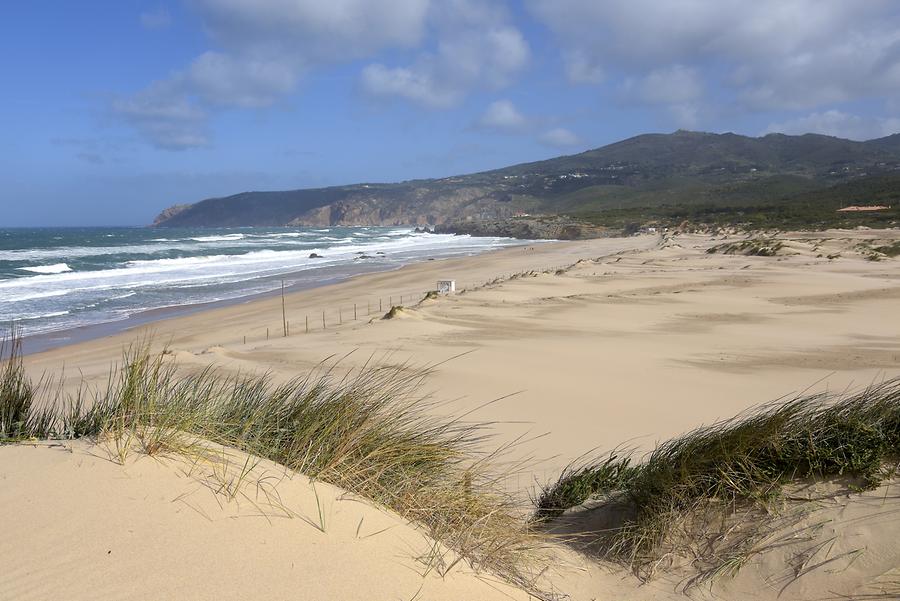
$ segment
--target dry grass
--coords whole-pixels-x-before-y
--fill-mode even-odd
[[[764,238],[754,238],[737,242],[731,242],[725,243],[711,247],[706,252],[709,254],[719,253],[729,255],[762,256],[776,256],[783,247],[783,242],[776,240]]]
[[[537,520],[548,521],[589,500],[600,511],[618,516],[599,532],[593,532],[585,544],[605,558],[628,566],[645,578],[678,551],[689,553],[711,574],[736,569],[784,524],[773,510],[786,485],[811,479],[842,480],[850,491],[876,488],[886,479],[896,477],[900,449],[900,378],[842,398],[823,394],[776,402],[757,410],[691,432],[660,444],[639,463],[628,452],[618,452],[586,464],[570,466],[554,484],[547,486],[537,502]],[[682,542],[718,539],[724,533],[739,543],[725,548],[688,549]],[[709,561],[715,553],[717,566]]]
[[[121,462],[133,448],[151,455],[174,453],[199,456],[208,451],[208,442],[225,445],[274,461],[311,478],[337,486],[390,509],[424,529],[435,542],[427,567],[445,572],[463,559],[477,570],[487,570],[540,596],[530,576],[547,538],[522,519],[519,502],[503,491],[499,479],[508,475],[495,467],[498,455],[479,452],[488,436],[482,424],[433,417],[434,402],[420,394],[427,371],[400,366],[369,366],[341,377],[324,366],[308,375],[276,386],[266,377],[225,376],[210,369],[194,375],[182,376],[164,354],[152,355],[147,344],[135,346],[125,356],[122,367],[111,372],[106,388],[90,394],[84,385],[76,394],[63,395],[60,388],[32,386],[24,372],[16,340],[9,344],[0,382],[0,443],[28,439],[72,439],[85,437],[108,441]]]

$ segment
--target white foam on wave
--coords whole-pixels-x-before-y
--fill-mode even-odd
[[[213,242],[232,241],[241,240],[245,238],[244,234],[235,233],[237,234],[213,235],[209,236],[193,237],[189,239],[199,242]]]
[[[308,272],[307,280],[315,281],[315,270],[373,263],[395,266],[424,257],[456,256],[477,253],[490,248],[510,244],[510,240],[444,235],[413,235],[410,229],[373,228],[366,237],[352,237],[353,232],[340,229],[324,230],[348,237],[323,236],[306,231],[272,233],[266,249],[266,239],[249,237],[240,243],[248,252],[226,254],[211,246],[188,242],[187,252],[209,249],[209,255],[152,259],[153,253],[148,257],[121,263],[110,269],[65,271],[42,273],[0,281],[0,318],[21,318],[21,314],[42,315],[53,328],[68,328],[77,322],[96,323],[110,319],[111,312],[121,312],[126,316],[158,303],[162,297],[180,305],[208,301],[214,296],[234,298],[254,293],[261,287],[268,289],[271,279],[291,273]],[[107,306],[108,301],[136,297],[117,304],[112,309],[84,311],[84,307]],[[224,247],[244,234],[227,234]],[[290,246],[287,238],[312,236],[316,239],[306,238]],[[64,310],[72,310],[72,315],[50,317]],[[136,247],[118,248],[124,255]],[[45,326],[37,318],[32,329]],[[324,257],[319,259],[308,258],[314,252]],[[357,261],[362,253],[369,256],[365,261]],[[181,244],[165,245],[172,250]]]
[[[22,302],[26,301],[50,298],[58,297],[67,295],[70,291],[65,289],[59,290],[33,290],[31,291],[20,291],[8,297],[4,297],[0,296],[0,303]]]
[[[260,239],[279,238],[292,238],[314,236],[317,235],[309,232],[275,232],[277,233],[257,234],[248,234],[248,237]]]
[[[467,236],[431,235],[426,237],[409,236],[388,241],[369,241],[353,244],[349,238],[340,239],[314,248],[276,250],[266,249],[238,254],[216,254],[190,257],[135,260],[113,269],[35,275],[31,277],[0,281],[0,302],[9,302],[18,298],[39,298],[44,295],[60,295],[75,291],[145,288],[162,285],[201,283],[224,283],[255,279],[273,274],[300,271],[349,262],[355,259],[358,253],[373,254],[379,251],[390,254],[399,253],[411,258],[418,254],[428,255],[482,249],[493,246],[493,239],[472,239]],[[325,256],[325,260],[308,258],[311,251]]]
[[[70,314],[70,311],[66,310],[64,311],[55,311],[47,313],[42,313],[26,314],[17,316],[17,321],[21,321],[41,319],[51,318],[64,316]]]
[[[200,245],[226,244],[252,247],[270,243],[289,244],[294,240],[301,244],[301,239],[311,238],[326,239],[320,234],[334,231],[330,228],[292,232],[275,232],[267,234],[236,233],[220,234],[187,238],[170,238],[164,237],[149,239],[131,244],[125,244],[114,246],[58,246],[46,248],[29,248],[0,250],[0,261],[15,261],[42,262],[54,260],[58,262],[66,259],[140,254],[151,255],[163,252],[178,251],[190,252],[197,250]],[[391,235],[401,232],[408,230],[392,230]],[[351,238],[335,238],[331,241],[343,240]]]
[[[0,251],[0,261],[36,261],[56,259],[95,257],[117,254],[151,254],[174,250],[189,250],[197,248],[196,242],[165,245],[155,244],[140,244],[116,246],[92,247],[87,246],[69,247],[64,246],[40,249],[17,249]]]
[[[39,274],[58,274],[72,271],[71,267],[65,263],[59,263],[57,264],[40,266],[24,267],[18,268],[18,270]]]

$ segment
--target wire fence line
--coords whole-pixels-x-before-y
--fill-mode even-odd
[[[408,289],[385,295],[367,295],[356,301],[342,301],[319,310],[291,308],[289,302],[285,300],[286,290],[282,288],[281,321],[276,328],[270,325],[242,334],[239,340],[242,344],[277,338],[332,330],[346,326],[383,318],[394,308],[413,306],[430,297],[434,298],[444,296],[435,287],[428,289]],[[454,294],[463,294],[486,288],[524,277],[543,274],[562,273],[573,267],[576,263],[504,273],[487,280],[470,281],[462,284],[457,280]]]

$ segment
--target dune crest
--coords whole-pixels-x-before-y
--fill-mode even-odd
[[[151,457],[132,452],[122,466],[114,460],[115,449],[83,441],[0,446],[0,528],[7,543],[0,545],[0,565],[6,566],[0,599],[207,599],[214,600],[237,599],[431,599],[453,601],[460,599],[528,599],[526,594],[483,574],[477,576],[462,563],[442,577],[425,565],[433,543],[410,523],[336,487],[312,481],[270,461],[251,459],[235,450],[218,448],[228,459],[220,463],[194,462],[181,456]]]

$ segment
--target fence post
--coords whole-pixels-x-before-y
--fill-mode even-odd
[[[284,279],[281,282],[281,295],[282,305],[283,321],[283,325],[284,337],[288,336],[287,335],[287,325],[285,304],[284,289]]]
[[[322,317],[323,330],[326,329],[325,313],[323,310]]]
[[[307,314],[305,317],[305,331],[308,335],[309,331],[309,319]]]
[[[357,306],[355,302],[354,305],[354,320],[357,320]]]

